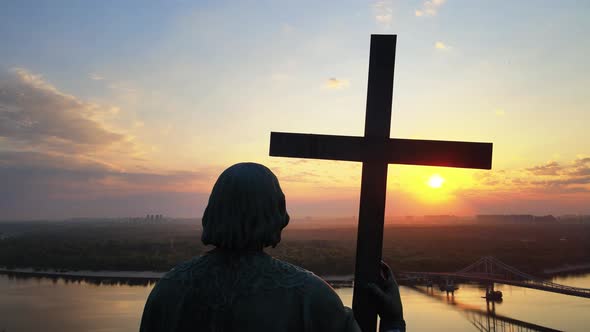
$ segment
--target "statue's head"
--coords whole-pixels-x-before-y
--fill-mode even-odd
[[[274,247],[281,241],[281,231],[289,223],[289,216],[286,211],[285,197],[281,189],[277,178],[267,167],[254,163],[239,163],[228,168],[220,175],[214,186],[202,219],[203,231],[201,240],[206,245],[211,244],[223,249],[240,250],[258,250],[270,246]]]

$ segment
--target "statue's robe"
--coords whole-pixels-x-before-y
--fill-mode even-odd
[[[344,306],[335,291],[323,280],[309,271],[271,257],[263,252],[230,252],[217,249],[179,265],[166,274],[154,287],[146,303],[141,323],[140,332],[165,331],[273,331],[277,332],[288,331],[319,331],[323,332],[336,331],[360,331],[351,309]]]

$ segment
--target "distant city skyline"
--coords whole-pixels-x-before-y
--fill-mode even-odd
[[[292,216],[343,217],[357,215],[361,167],[355,163],[274,158],[268,157],[269,131],[363,135],[370,33],[398,34],[391,137],[494,142],[493,171],[483,171],[390,165],[386,216],[441,214],[528,214],[541,215],[590,214],[590,97],[590,40],[584,36],[590,29],[590,4],[577,1],[472,1],[468,0],[295,2],[182,2],[107,1],[98,3],[8,1],[0,13],[0,169],[0,219],[141,216],[152,210],[170,217],[201,217],[215,179],[224,169],[237,162],[252,161],[267,165],[278,177],[287,198],[287,207]]]

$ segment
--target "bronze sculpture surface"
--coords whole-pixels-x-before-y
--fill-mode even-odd
[[[284,195],[274,174],[267,167],[254,163],[240,163],[229,168],[221,174],[214,187],[203,217],[202,242],[217,247],[201,256],[180,264],[165,275],[152,290],[145,307],[140,329],[144,332],[157,331],[360,331],[351,309],[344,306],[338,296],[329,285],[313,273],[296,266],[271,257],[262,251],[265,247],[277,245],[280,241],[280,233],[289,222]],[[383,285],[372,287],[376,302],[381,303],[383,319],[387,319],[386,330],[405,330],[397,286],[391,277],[385,276]]]

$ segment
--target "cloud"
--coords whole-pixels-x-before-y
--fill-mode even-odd
[[[116,166],[99,160],[71,155],[37,152],[15,151],[0,151],[0,219],[13,218],[65,218],[75,216],[118,216],[141,215],[153,210],[173,216],[187,215],[186,211],[192,211],[192,216],[197,216],[204,207],[207,192],[219,171],[214,168],[205,168],[195,171],[152,171],[148,170],[127,172]]]
[[[520,169],[495,171],[480,173],[474,177],[479,186],[493,190],[499,190],[507,192],[511,192],[528,193],[534,195],[540,194],[553,196],[560,193],[585,192],[590,194],[590,158],[586,157],[580,157],[568,163],[563,164],[553,161]]]
[[[294,183],[301,184],[308,183],[313,183],[316,187],[347,188],[351,186],[350,180],[356,181],[360,181],[360,173],[358,173],[358,165],[355,163],[343,163],[338,161],[303,159],[288,159],[284,160],[272,160],[267,165],[277,176],[282,183]],[[335,166],[337,171],[333,170]],[[328,166],[332,164],[333,167]]]
[[[122,81],[118,81],[116,82],[112,82],[107,85],[109,89],[117,91],[121,93],[131,94],[135,94],[139,93],[138,89],[130,82]]]
[[[349,82],[348,80],[332,78],[330,78],[325,82],[324,86],[327,88],[334,89],[338,89],[345,88],[349,86]]]
[[[122,170],[113,165],[103,161],[77,156],[73,156],[65,154],[48,153],[31,151],[8,151],[0,151],[0,169],[6,169],[10,168],[19,169],[38,170],[42,169],[51,170],[76,171],[84,170],[91,172],[118,172]]]
[[[585,176],[590,175],[590,157],[579,157],[574,161],[572,166],[569,172],[570,175],[579,176]]]
[[[95,80],[97,81],[106,79],[104,77],[96,73],[92,73],[88,75],[91,80]]]
[[[535,166],[530,168],[525,169],[535,175],[558,175],[562,172],[562,168],[557,161],[553,161],[552,162],[548,162],[547,164]]]
[[[458,190],[453,194],[475,213],[522,213],[547,214],[590,213],[587,203],[590,199],[590,158],[581,157],[567,163],[560,163],[553,161],[546,163],[518,169],[512,169],[485,171],[477,171],[474,175],[474,186]]]
[[[448,51],[452,49],[452,47],[440,41],[436,41],[438,42],[435,42],[434,47],[439,50],[446,51]]]
[[[42,78],[21,67],[12,71],[0,72],[0,219],[13,218],[61,218],[79,215],[88,216],[115,216],[138,212],[163,213],[176,216],[202,212],[202,204],[219,169],[214,167],[204,167],[195,171],[164,170],[151,168],[141,156],[140,143],[124,131],[112,129],[107,122],[123,115],[118,107],[106,106],[89,102],[63,92]],[[137,119],[128,126],[131,130],[143,127],[144,123]],[[198,201],[191,202],[192,197],[200,197]],[[175,204],[173,197],[178,198],[179,203]]]
[[[590,184],[590,176],[577,176],[579,177],[574,177],[556,178],[544,180],[534,181],[531,182],[532,184],[539,185],[550,188],[561,187],[568,187],[571,185],[576,185],[577,191],[586,191],[590,192],[587,188],[578,187],[583,185]],[[572,188],[567,188],[570,189]]]
[[[83,101],[73,96],[64,93],[45,81],[40,76],[35,75],[24,69],[19,68],[10,72],[0,73],[0,136],[16,146],[53,150],[84,151],[90,150],[94,151],[103,149],[115,144],[125,143],[128,139],[125,135],[109,129],[95,119],[103,115],[116,113],[117,109]]]
[[[285,82],[291,80],[292,77],[288,74],[284,73],[280,73],[278,72],[276,73],[272,73],[270,77],[270,80],[273,82],[279,83],[280,82]]]
[[[438,11],[442,5],[447,1],[445,0],[431,0],[427,1],[424,1],[420,9],[415,10],[415,16],[420,17],[429,17],[437,15]]]
[[[590,157],[578,157],[573,161],[566,165],[562,165],[555,161],[551,161],[545,164],[525,169],[531,173],[538,176],[559,176],[560,178],[556,179],[556,183],[571,184],[576,184],[576,178],[580,180],[579,184],[584,184],[586,183],[584,179],[586,176],[590,176]],[[549,183],[548,181],[543,183]]]
[[[283,23],[281,26],[281,32],[284,34],[290,34],[294,32],[295,30],[295,28],[291,25],[287,23]]]
[[[372,5],[375,21],[380,25],[387,27],[391,25],[393,18],[392,0],[382,0],[376,2]]]

